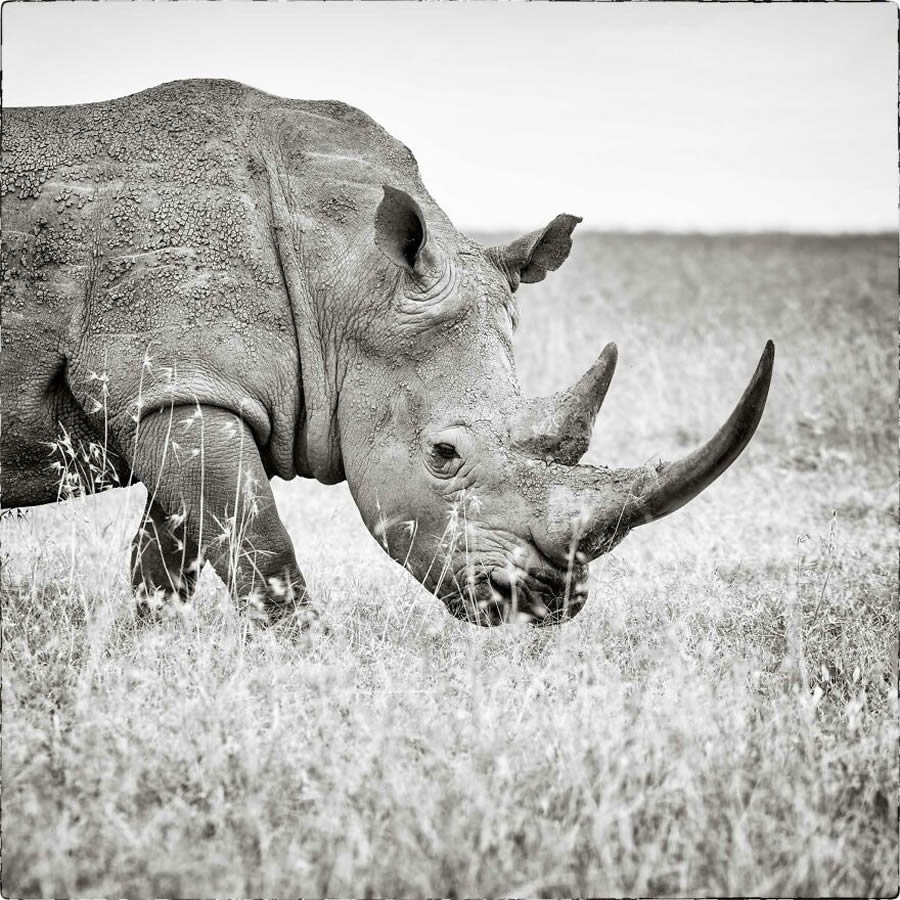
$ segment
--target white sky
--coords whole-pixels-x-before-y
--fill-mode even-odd
[[[184,77],[229,77],[286,97],[342,99],[366,111],[414,151],[430,192],[461,229],[532,228],[565,210],[585,217],[583,228],[738,230],[894,230],[897,226],[897,7],[891,3],[764,4],[328,3],[105,3],[6,3],[2,10],[4,106],[78,103],[111,98]]]

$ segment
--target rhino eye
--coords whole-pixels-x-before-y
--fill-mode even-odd
[[[435,444],[433,449],[436,456],[443,460],[452,460],[458,457],[456,449],[453,445],[442,442]]]
[[[463,463],[455,445],[444,441],[431,444],[428,455],[428,467],[433,475],[443,478],[450,478],[455,476]]]

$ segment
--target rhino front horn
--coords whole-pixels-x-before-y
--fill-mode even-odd
[[[632,528],[654,521],[675,511],[695,497],[723,473],[742,452],[754,434],[764,409],[772,375],[775,345],[769,340],[766,345],[754,374],[742,397],[726,422],[707,443],[681,460],[637,469],[607,470],[586,466],[574,466],[568,479],[584,513],[576,536],[578,549],[590,560],[608,551]]]
[[[632,527],[653,521],[673,512],[694,498],[725,471],[743,451],[754,434],[764,410],[772,374],[774,357],[774,344],[770,339],[766,345],[754,374],[741,399],[726,422],[707,443],[681,460],[665,464],[657,469],[655,477],[643,486],[645,491],[635,501],[634,508],[629,517]]]

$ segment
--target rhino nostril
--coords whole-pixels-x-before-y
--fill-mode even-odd
[[[509,572],[501,569],[495,569],[489,575],[489,581],[493,589],[507,599],[511,598],[513,594],[515,585],[515,576]]]
[[[523,611],[526,610],[536,617],[541,618],[547,614],[548,610],[540,601],[534,593],[534,589],[542,590],[542,586],[547,587],[546,583],[539,580],[535,581],[532,573],[521,572],[510,569],[497,569],[489,574],[488,581],[495,596]],[[528,582],[533,582],[529,590]]]

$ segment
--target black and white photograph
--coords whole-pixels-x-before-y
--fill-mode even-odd
[[[0,891],[3,897],[896,897],[900,888],[898,640],[898,8],[895,3],[605,2],[9,2],[2,4],[0,447],[0,600],[2,712]]]

